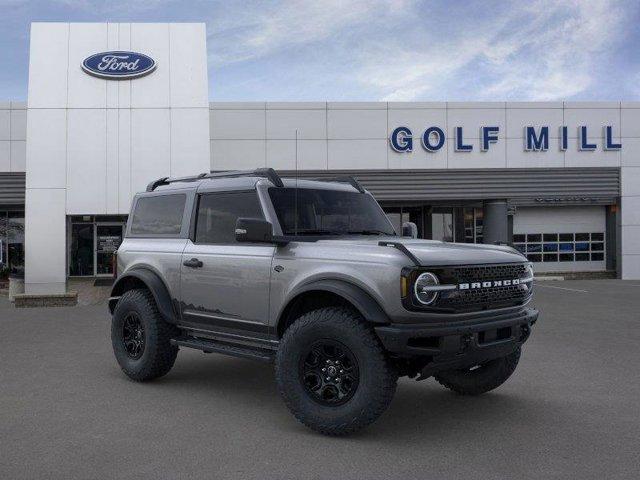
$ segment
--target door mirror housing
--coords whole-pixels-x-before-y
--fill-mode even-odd
[[[414,239],[418,237],[418,229],[416,224],[412,222],[404,222],[402,225],[402,236],[405,237],[409,237]]]
[[[236,241],[240,242],[261,243],[273,243],[273,231],[272,224],[264,219],[254,218],[238,218],[236,222],[235,233]]]

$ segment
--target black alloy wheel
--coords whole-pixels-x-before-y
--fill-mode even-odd
[[[354,355],[346,346],[337,341],[329,339],[322,339],[313,343],[306,353],[301,356],[300,363],[300,374],[306,393],[316,402],[324,406],[337,406],[348,402],[353,396],[357,389],[359,382],[359,371],[358,364]]]
[[[307,312],[296,319],[286,330],[282,337],[276,354],[275,369],[277,385],[286,405],[298,420],[310,428],[326,435],[347,435],[363,428],[375,421],[387,408],[396,389],[397,372],[389,360],[373,329],[356,310],[342,306],[329,306]]]
[[[141,319],[136,312],[129,312],[124,319],[122,326],[122,341],[124,345],[124,348],[128,356],[133,359],[138,359],[143,355],[145,347],[145,333],[143,324]]]

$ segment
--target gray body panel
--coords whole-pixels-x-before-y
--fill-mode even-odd
[[[403,268],[413,266],[410,258],[396,248],[379,246],[378,242],[385,240],[404,244],[423,266],[440,266],[515,263],[526,261],[522,255],[510,247],[449,243],[437,241],[408,239],[400,237],[382,237],[375,236],[344,239],[322,240],[313,243],[293,242],[276,250],[273,264],[285,267],[282,272],[272,274],[271,295],[271,323],[277,322],[281,311],[304,285],[326,279],[334,279],[356,285],[375,299],[392,321],[418,321],[425,316],[419,312],[408,312],[401,303],[400,290],[400,276]]]
[[[256,324],[269,325],[269,288],[272,259],[275,247],[271,245],[198,245],[188,240],[182,256],[183,262],[195,257],[204,263],[201,268],[192,268],[182,265],[180,305],[181,304],[183,321],[215,324],[216,320],[250,322]],[[247,301],[247,292],[251,301]]]
[[[172,301],[180,297],[180,281],[182,252],[188,240],[180,238],[127,238],[118,249],[118,271],[121,275],[132,269],[149,269],[162,279],[170,293]]]

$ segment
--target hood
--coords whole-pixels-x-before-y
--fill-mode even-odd
[[[401,243],[419,260],[421,265],[428,266],[483,264],[515,263],[527,261],[526,257],[510,246],[477,244],[455,243],[390,236],[386,237],[376,236],[336,240],[325,240],[321,242],[333,242],[357,246],[370,247],[375,246],[382,241]]]
[[[509,246],[501,245],[492,245],[457,243],[451,243],[436,241],[408,239],[402,239],[401,241],[413,255],[417,257],[421,264],[426,266],[447,265],[482,264],[507,263],[522,262],[527,260],[520,252]]]

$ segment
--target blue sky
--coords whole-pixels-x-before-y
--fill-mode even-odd
[[[29,22],[36,21],[201,21],[207,23],[210,99],[216,101],[375,101],[560,100],[640,100],[640,4],[637,0],[491,1],[330,0],[326,1],[187,1],[155,0],[121,1],[61,0],[45,1],[0,0],[0,99],[26,100],[28,65]]]

